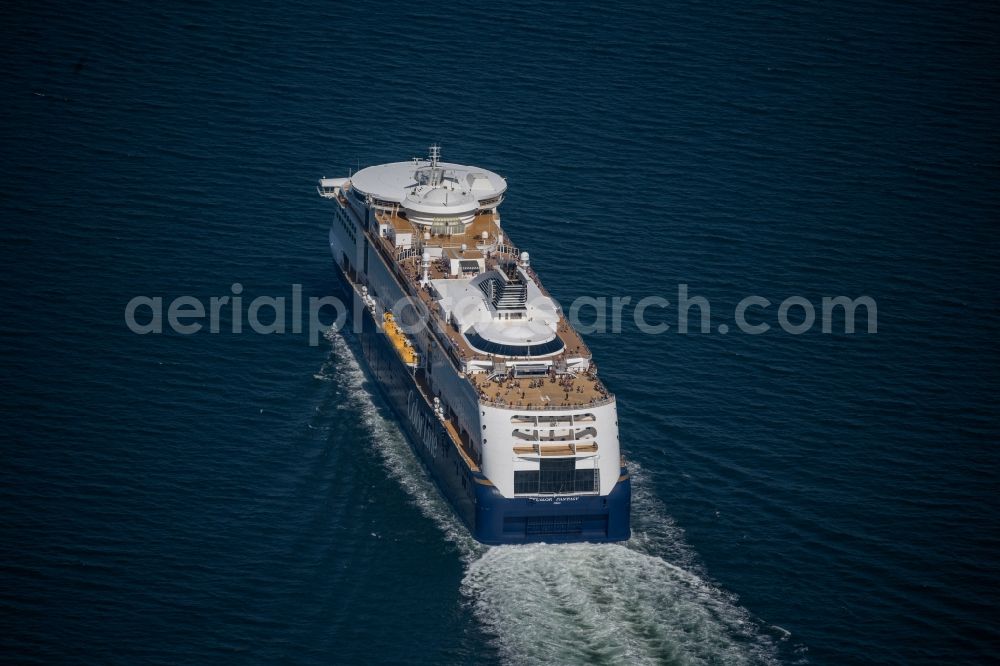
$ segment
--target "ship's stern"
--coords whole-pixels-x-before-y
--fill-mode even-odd
[[[590,495],[559,495],[505,498],[492,484],[478,483],[476,489],[475,520],[473,535],[480,542],[490,545],[509,544],[575,542],[618,542],[630,539],[631,480],[626,467],[622,466],[619,478],[610,494],[604,496]]]

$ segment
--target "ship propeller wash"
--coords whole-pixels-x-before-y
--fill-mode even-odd
[[[371,166],[345,178],[322,178],[317,191],[334,204],[334,218],[329,233],[330,248],[352,308],[366,362],[406,429],[411,443],[442,491],[476,539],[487,544],[625,540],[630,537],[630,478],[620,450],[616,402],[597,376],[590,351],[537,278],[528,253],[520,251],[502,231],[498,209],[508,188],[504,178],[488,170],[441,161],[439,146],[431,146],[429,158]]]

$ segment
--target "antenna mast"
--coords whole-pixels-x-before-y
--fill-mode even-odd
[[[441,165],[440,159],[441,155],[441,146],[435,143],[434,145],[430,146],[427,164],[416,168],[414,177],[417,184],[424,186],[436,187],[442,184],[445,170]]]
[[[437,187],[442,182],[443,169],[439,166],[441,151],[440,145],[435,143],[429,149],[430,170],[429,171],[429,185]]]

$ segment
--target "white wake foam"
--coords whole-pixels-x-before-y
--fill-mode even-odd
[[[477,617],[487,628],[507,662],[521,664],[622,664],[748,664],[773,662],[770,642],[760,637],[748,613],[732,603],[729,597],[697,576],[658,558],[621,545],[572,544],[555,546],[541,545],[495,547],[470,565],[463,583],[463,592],[472,599]]]
[[[505,662],[516,664],[648,664],[776,664],[775,646],[734,598],[703,579],[694,553],[684,541],[682,532],[647,485],[642,467],[630,463],[633,480],[633,538],[624,545],[569,544],[485,547],[474,540],[441,496],[407,443],[404,433],[379,400],[374,398],[356,353],[340,334],[331,334],[332,358],[318,373],[325,380],[328,376],[350,396],[351,409],[359,412],[388,473],[396,478],[425,516],[429,517],[455,546],[467,566],[461,589]]]

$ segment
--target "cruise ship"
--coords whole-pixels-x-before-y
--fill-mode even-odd
[[[367,167],[346,178],[320,178],[317,191],[334,205],[329,244],[368,367],[403,424],[412,445],[440,489],[476,540],[486,544],[625,541],[630,535],[631,480],[620,449],[616,400],[599,379],[589,349],[540,282],[527,252],[517,248],[501,226],[498,209],[507,192],[507,180],[490,170],[441,161],[440,146],[431,146],[428,157]]]

